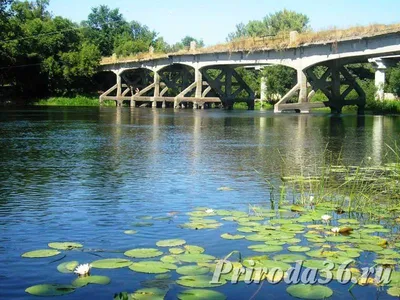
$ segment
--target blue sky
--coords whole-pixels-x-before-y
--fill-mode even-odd
[[[168,43],[175,43],[185,36],[190,35],[196,38],[201,38],[209,45],[224,42],[228,34],[233,31],[238,23],[256,19],[262,19],[265,15],[281,10],[285,8],[308,15],[313,29],[327,29],[335,26],[340,28],[356,25],[368,25],[374,23],[382,23],[387,24],[400,23],[399,7],[399,0],[335,0],[331,1],[309,0],[273,0],[203,0],[199,1],[181,0],[153,0],[147,1],[135,0],[51,0],[49,8],[54,14],[69,18],[77,22],[86,19],[92,7],[103,4],[113,8],[119,8],[128,21],[134,20],[138,21],[159,33]]]

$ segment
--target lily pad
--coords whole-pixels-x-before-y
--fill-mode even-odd
[[[64,295],[69,294],[75,291],[75,287],[71,285],[49,284],[40,284],[42,285],[37,285],[27,288],[25,291],[30,294],[35,296],[48,297],[60,296]]]
[[[303,261],[307,258],[305,256],[297,254],[280,254],[282,255],[278,255],[274,256],[274,260],[279,261],[281,261],[287,263],[294,263],[298,261]]]
[[[298,284],[299,285],[294,285],[287,288],[287,291],[291,296],[302,299],[306,299],[315,300],[328,298],[332,296],[333,295],[333,291],[329,288],[325,286],[318,285]]]
[[[110,283],[111,281],[109,277],[105,276],[89,276],[85,277],[82,277],[78,278],[72,282],[72,285],[78,288],[83,287],[89,284],[93,284],[106,285]]]
[[[67,262],[61,263],[61,264],[57,266],[57,270],[62,273],[68,274],[69,273],[73,273],[75,269],[79,264],[79,262],[77,261],[69,261],[71,262]]]
[[[45,249],[41,250],[38,250],[27,252],[23,254],[22,253],[22,257],[27,258],[45,258],[55,256],[61,253],[60,251],[52,249]]]
[[[156,243],[157,246],[160,247],[174,247],[181,246],[187,243],[185,242],[187,241],[180,239],[170,239],[168,240],[162,240]]]
[[[192,263],[207,262],[213,261],[215,258],[215,257],[210,255],[204,254],[183,254],[175,256],[177,259],[182,262]]]
[[[182,292],[177,295],[178,299],[183,300],[206,300],[210,299],[215,300],[223,300],[227,299],[225,295],[219,292],[211,290],[199,289],[190,289]]]
[[[184,266],[177,269],[176,272],[181,275],[190,276],[200,275],[204,275],[210,272],[210,270],[208,267],[202,266],[195,265],[191,266]]]
[[[279,252],[283,250],[283,248],[282,246],[266,245],[252,245],[254,246],[249,246],[248,248],[256,252]]]
[[[163,289],[155,288],[146,288],[135,291],[133,294],[131,294],[129,299],[142,300],[163,300],[165,297],[168,291]]]
[[[58,250],[70,250],[80,248],[84,247],[83,246],[82,244],[73,242],[53,242],[55,243],[50,243],[47,245],[51,248]]]
[[[162,274],[170,272],[170,270],[174,270],[177,269],[177,266],[173,264],[159,261],[141,261],[143,262],[132,263],[129,267],[131,270],[142,273],[153,274]]]
[[[181,248],[170,248],[169,251],[171,254],[176,255],[181,254],[185,252],[185,250]]]
[[[132,261],[124,259],[112,258],[113,259],[108,259],[98,260],[91,263],[91,265],[93,268],[104,269],[117,269],[121,268],[128,267],[132,264]]]
[[[124,255],[129,257],[136,258],[152,258],[160,256],[164,253],[163,252],[158,250],[159,249],[147,248],[141,248],[139,249],[133,249],[125,252]]]
[[[243,235],[234,235],[227,233],[224,234],[223,235],[222,233],[221,238],[229,240],[239,240],[245,238],[245,236]]]
[[[400,287],[392,287],[388,289],[387,292],[390,296],[396,297],[400,297]]]
[[[186,252],[186,254],[201,254],[205,252],[205,249],[199,246],[191,245],[185,245],[184,248]]]
[[[288,247],[288,250],[291,252],[307,252],[311,250],[309,247],[303,246],[290,246],[292,247]]]
[[[212,277],[210,276],[204,275],[201,275],[197,276],[184,276],[179,278],[176,282],[180,285],[187,287],[200,288],[210,288],[220,286],[226,284],[226,280],[220,279],[219,283],[211,283],[212,279]]]
[[[176,255],[168,255],[164,256],[159,260],[166,263],[170,263],[175,264],[181,262],[177,259]]]

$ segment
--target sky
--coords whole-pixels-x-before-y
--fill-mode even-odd
[[[328,29],[334,27],[344,28],[355,25],[367,25],[375,23],[389,24],[400,23],[399,7],[399,0],[335,0],[331,1],[317,0],[205,0],[198,1],[182,0],[152,0],[148,1],[138,0],[51,0],[49,9],[55,15],[60,15],[74,21],[79,22],[86,19],[92,8],[101,5],[106,5],[112,8],[119,8],[127,21],[138,21],[159,33],[168,43],[174,43],[179,41],[188,34],[198,39],[203,39],[206,45],[211,45],[224,42],[229,33],[235,31],[235,25],[241,22],[246,23],[250,20],[260,20],[267,15],[285,9],[293,10],[307,15],[310,19],[310,25],[315,30]]]

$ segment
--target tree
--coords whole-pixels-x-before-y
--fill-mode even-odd
[[[143,52],[148,52],[150,46],[153,46],[157,52],[163,52],[166,48],[165,43],[162,39],[158,39],[157,36],[158,35],[155,31],[151,31],[147,26],[143,25],[133,20],[130,24],[130,30],[123,33],[115,40],[114,48],[114,52],[119,56],[127,56]]]
[[[390,70],[388,73],[388,89],[390,92],[394,94],[398,97],[400,97],[400,63],[399,63],[394,67],[390,68]]]
[[[276,13],[267,15],[263,20],[255,20],[249,21],[245,26],[242,22],[236,26],[236,31],[228,35],[228,41],[239,38],[248,37],[262,37],[267,36],[276,35],[281,32],[285,32],[294,31],[303,32],[309,30],[309,19],[306,15],[285,9],[285,10],[277,12]]]
[[[266,78],[267,94],[267,99],[276,99],[277,97],[284,96],[294,85],[296,81],[296,72],[294,69],[284,66],[276,65],[278,66],[272,66],[264,68],[262,72],[263,76]]]
[[[115,44],[119,38],[125,34],[129,34],[131,29],[128,22],[127,23],[118,9],[112,9],[102,4],[101,6],[93,8],[91,13],[89,15],[87,21],[82,22],[83,27],[85,28],[84,33],[86,39],[99,47],[100,52],[102,56],[111,56],[113,53]]]

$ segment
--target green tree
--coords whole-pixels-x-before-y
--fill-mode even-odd
[[[292,11],[284,9],[285,10],[271,14],[267,15],[263,20],[255,20],[249,21],[245,26],[242,22],[236,26],[236,31],[228,35],[228,40],[231,40],[244,37],[260,37],[267,36],[276,35],[281,32],[295,31],[302,32],[309,30],[309,19],[306,15]]]
[[[388,73],[388,91],[394,94],[398,97],[400,97],[400,63],[399,63],[394,67],[392,67]]]
[[[87,21],[81,22],[83,23],[85,39],[98,46],[102,56],[110,56],[113,54],[115,45],[117,40],[129,33],[131,29],[128,22],[127,23],[118,9],[111,9],[104,5],[98,7],[92,8],[92,12],[89,15]]]

